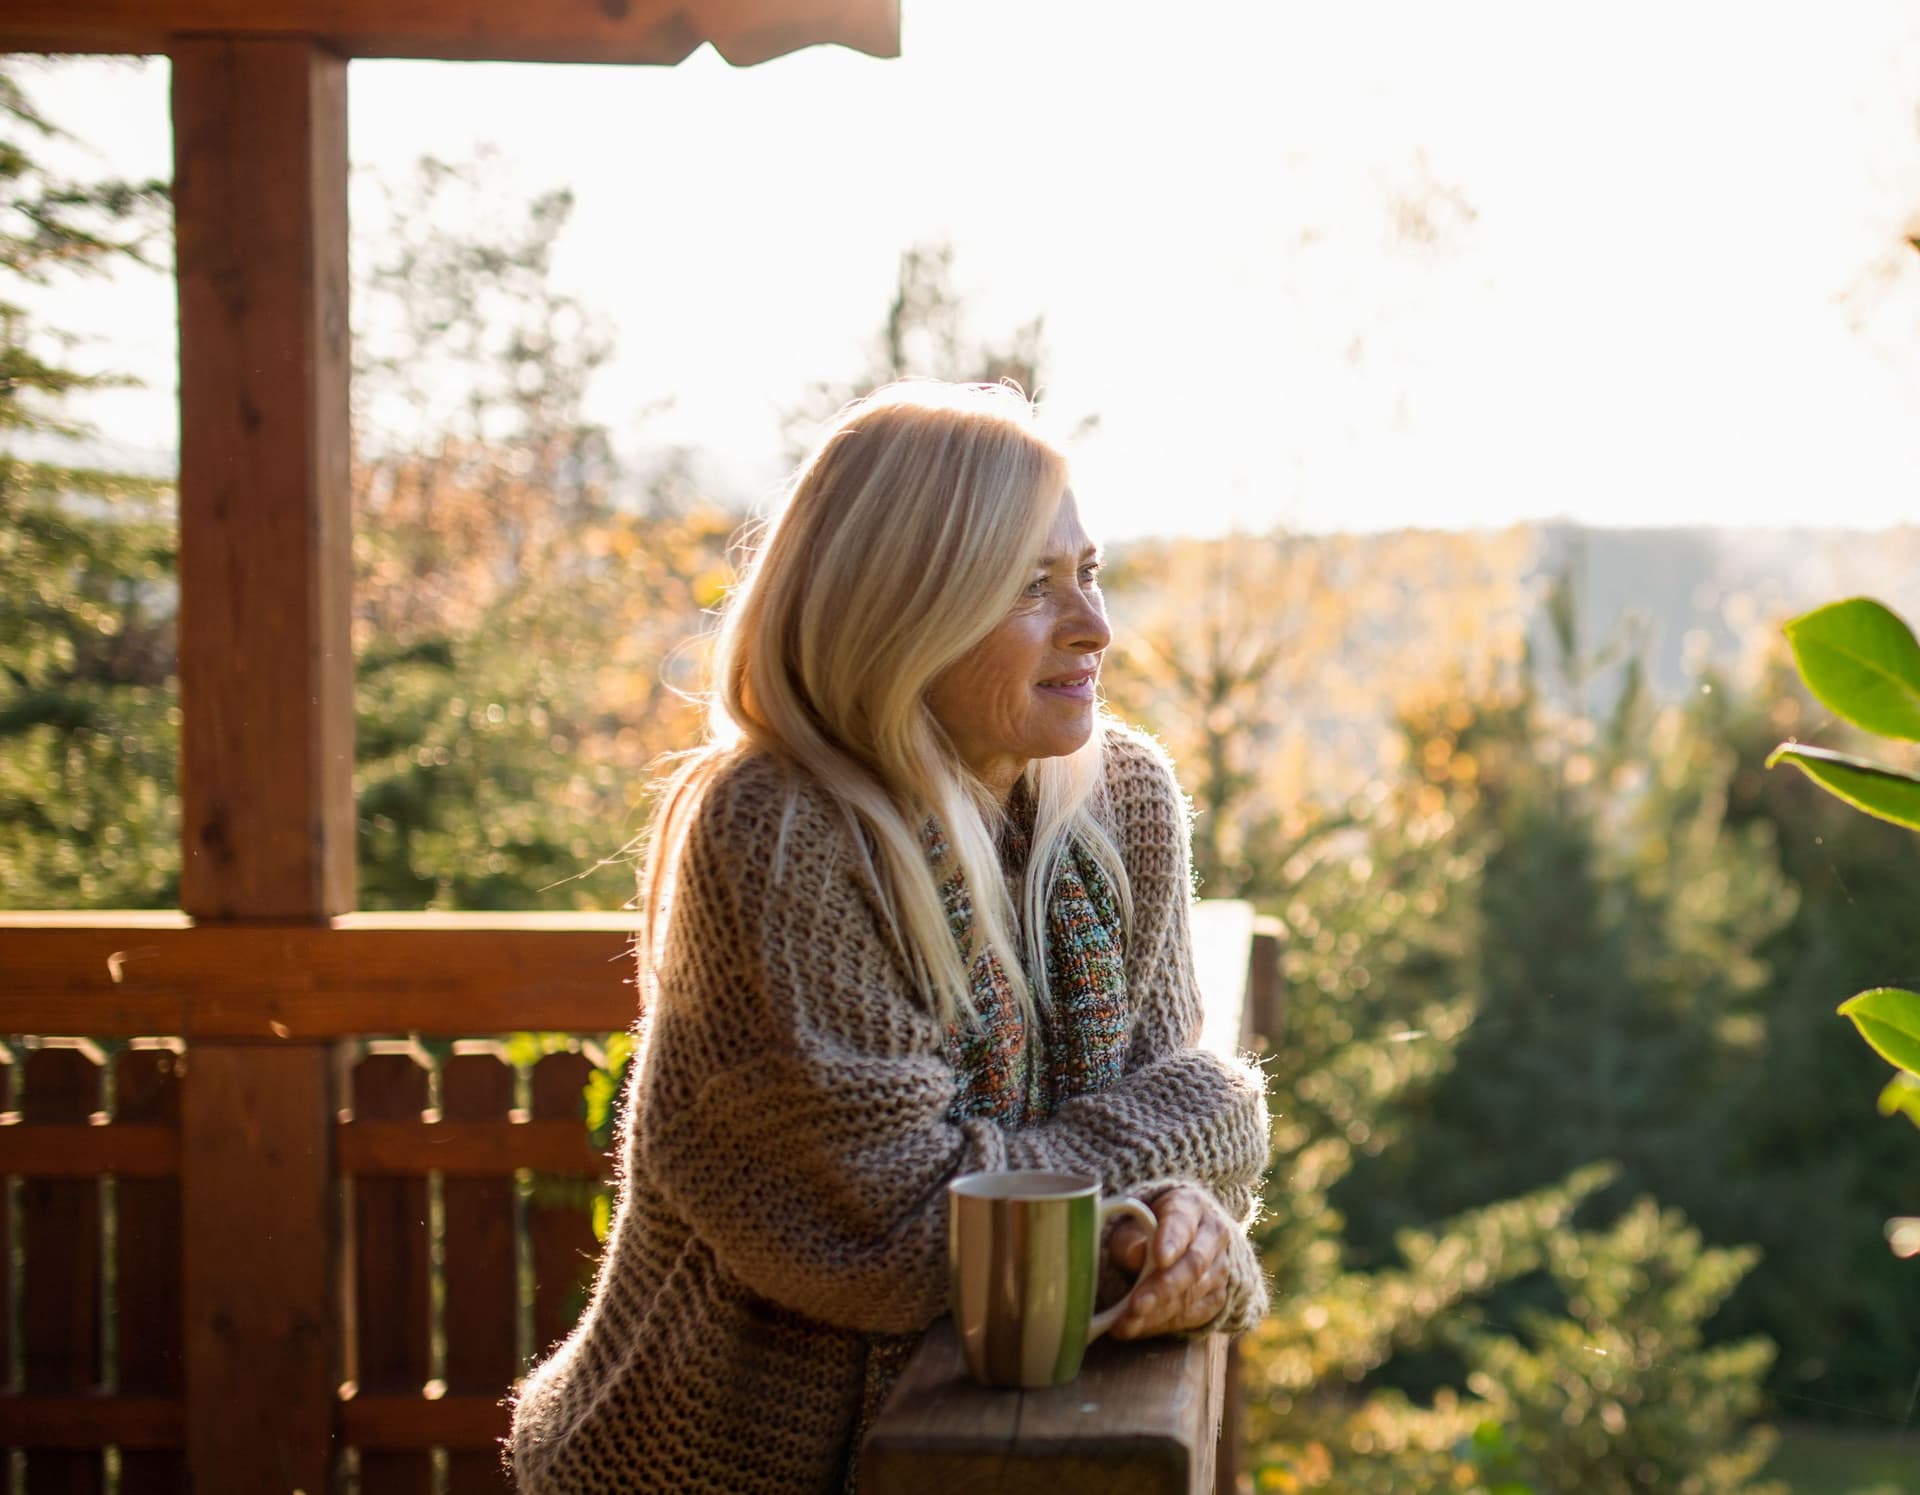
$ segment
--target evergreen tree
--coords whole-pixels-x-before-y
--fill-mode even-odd
[[[623,850],[642,826],[644,797],[656,758],[697,742],[700,721],[687,689],[697,681],[706,616],[730,579],[726,548],[740,516],[630,480],[583,405],[610,348],[591,310],[553,287],[550,267],[573,206],[563,190],[538,195],[520,212],[487,211],[486,156],[465,165],[423,160],[410,183],[391,188],[381,224],[392,239],[356,285],[356,403],[359,444],[354,471],[361,905],[371,908],[619,908],[634,896],[634,870]],[[446,232],[450,215],[468,223],[465,237]]]
[[[0,907],[151,907],[177,902],[178,834],[173,485],[162,479],[103,470],[68,456],[90,432],[68,412],[72,395],[127,380],[75,369],[70,341],[34,321],[17,297],[24,286],[49,286],[130,263],[152,265],[169,222],[165,184],[66,180],[39,162],[34,150],[66,136],[34,107],[26,86],[29,62],[0,58]]]
[[[1783,1350],[1769,1383],[1783,1413],[1881,1428],[1909,1417],[1914,1379],[1913,1271],[1887,1251],[1883,1222],[1913,1209],[1911,1128],[1874,1114],[1873,1096],[1886,1078],[1885,1066],[1833,1012],[1838,997],[1875,985],[1920,986],[1920,959],[1913,910],[1920,907],[1920,866],[1909,831],[1857,813],[1797,774],[1763,771],[1768,751],[1782,736],[1804,734],[1830,723],[1830,713],[1809,700],[1783,653],[1771,659],[1754,689],[1703,696],[1691,715],[1705,750],[1723,759],[1727,823],[1766,839],[1797,896],[1792,918],[1769,935],[1756,953],[1771,972],[1749,1020],[1759,1033],[1729,1086],[1730,1129],[1718,1154],[1722,1171],[1738,1188],[1721,1187],[1686,1208],[1717,1239],[1755,1241],[1767,1264],[1740,1287],[1723,1316],[1729,1333],[1766,1332]],[[1662,794],[1685,795],[1686,779],[1678,774]]]

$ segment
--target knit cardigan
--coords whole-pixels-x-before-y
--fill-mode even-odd
[[[1268,1291],[1247,1235],[1269,1151],[1267,1105],[1258,1069],[1194,1048],[1201,1021],[1188,915],[1192,896],[1188,809],[1166,760],[1149,738],[1112,728],[1104,752],[1107,825],[1122,851],[1135,910],[1123,960],[1132,1019],[1123,1071],[1106,1089],[1071,1097],[1042,1123],[1008,1129],[988,1118],[952,1119],[957,1078],[943,1055],[943,1028],[897,953],[853,829],[826,793],[759,754],[739,756],[716,774],[692,815],[677,867],[657,971],[658,995],[641,1017],[628,1081],[612,1224],[588,1306],[576,1328],[521,1384],[512,1400],[511,1466],[523,1495],[741,1494],[852,1491],[859,1442],[921,1335],[947,1308],[946,1182],[967,1171],[1037,1167],[1093,1174],[1106,1194],[1152,1199],[1177,1183],[1195,1184],[1231,1222],[1228,1305],[1202,1332],[1247,1330],[1266,1313]]]

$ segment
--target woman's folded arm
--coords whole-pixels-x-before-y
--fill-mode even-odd
[[[1045,1123],[1007,1131],[988,1119],[952,1120],[957,1082],[940,1049],[940,1028],[908,986],[856,880],[842,864],[780,867],[784,816],[720,791],[694,817],[682,853],[652,1000],[636,1056],[633,1157],[714,1253],[722,1267],[756,1294],[811,1317],[870,1333],[921,1329],[946,1308],[946,1183],[964,1172],[1012,1167],[1078,1171],[1096,1176],[1110,1195],[1169,1178],[1201,1183],[1236,1220],[1248,1215],[1267,1154],[1266,1103],[1257,1070],[1195,1049],[1144,1043],[1145,1034],[1173,1031],[1160,1015],[1145,1024],[1127,1072],[1105,1090],[1068,1099]],[[1191,991],[1169,983],[1158,995],[1191,1001]],[[812,825],[806,843],[834,842]]]

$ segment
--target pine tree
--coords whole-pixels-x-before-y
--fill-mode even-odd
[[[75,369],[67,339],[35,322],[18,298],[24,286],[53,286],[124,264],[155,265],[155,244],[169,225],[165,184],[66,180],[39,163],[33,148],[67,137],[32,104],[25,82],[30,63],[0,59],[0,906],[164,907],[177,901],[178,835],[173,484],[163,479],[98,469],[69,455],[90,432],[68,412],[71,396],[127,380]]]

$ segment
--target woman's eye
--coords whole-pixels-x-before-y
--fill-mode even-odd
[[[1081,571],[1081,580],[1083,585],[1097,585],[1099,573],[1101,569],[1100,563],[1094,562],[1083,567]]]
[[[1048,578],[1044,576],[1033,579],[1027,587],[1024,594],[1028,597],[1038,597],[1044,595],[1048,584]]]

